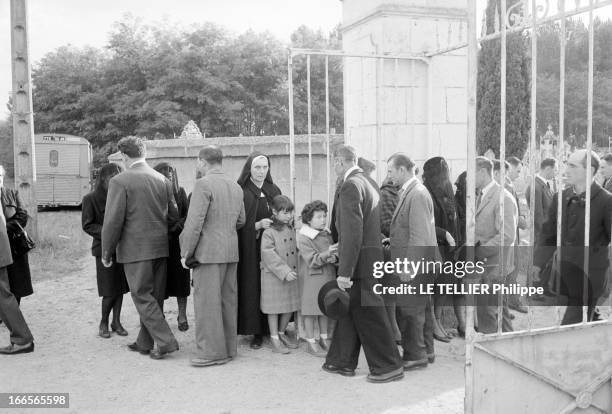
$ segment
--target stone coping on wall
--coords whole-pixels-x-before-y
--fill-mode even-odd
[[[223,137],[196,139],[185,139],[181,138],[162,140],[146,140],[147,159],[168,158],[195,158],[203,147],[210,145],[216,145],[222,148],[225,157],[246,157],[255,150],[259,150],[270,156],[288,155],[290,144],[288,135],[277,136],[235,137]],[[312,155],[326,155],[326,134],[311,134]],[[308,154],[308,135],[295,135],[295,153],[300,155]],[[330,135],[330,147],[332,152],[334,147],[344,142],[343,134]],[[120,161],[120,152],[115,152],[107,157],[110,162]]]

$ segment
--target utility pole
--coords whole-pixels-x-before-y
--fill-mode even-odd
[[[27,0],[10,0],[11,20],[11,51],[12,73],[12,111],[14,156],[15,186],[19,192],[30,217],[28,221],[28,231],[36,240],[37,236],[37,204],[35,191],[36,173],[32,103],[31,74],[28,43],[29,39],[28,23]]]

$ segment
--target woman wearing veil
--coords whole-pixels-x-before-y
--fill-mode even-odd
[[[179,220],[174,228],[170,229],[169,252],[169,256],[167,262],[166,298],[171,297],[177,297],[178,313],[177,323],[179,331],[187,331],[189,327],[186,314],[187,298],[190,293],[190,271],[182,267],[180,252],[179,236],[183,228],[187,215],[189,204],[186,192],[183,188],[179,186],[176,168],[166,162],[162,162],[153,168],[166,177],[172,184],[175,199],[179,215]]]
[[[113,177],[121,172],[121,167],[115,164],[106,164],[100,168],[94,191],[84,196],[82,203],[82,229],[93,238],[91,250],[92,254],[95,258],[98,293],[102,300],[101,308],[102,314],[99,330],[99,336],[103,338],[110,338],[108,321],[112,309],[113,317],[110,328],[120,336],[127,336],[128,332],[122,326],[120,320],[123,299],[123,295],[129,291],[127,280],[124,271],[123,264],[117,262],[113,255],[113,264],[107,268],[101,263],[101,234],[104,217],[109,181]]]
[[[450,171],[446,160],[442,157],[437,156],[426,161],[423,170],[423,183],[430,193],[434,206],[434,213],[437,242],[444,260],[453,261],[458,237],[458,214],[452,182],[450,180]],[[444,295],[435,294],[434,299],[434,311],[435,315],[434,326],[434,338],[447,343],[451,338],[445,331],[440,321],[443,307],[449,298]],[[452,295],[452,302],[459,325],[458,329],[459,335],[465,330],[464,310],[464,297],[457,295]],[[438,275],[438,283],[462,283],[453,275]]]
[[[248,157],[237,183],[243,188],[246,219],[245,225],[238,232],[240,260],[238,264],[238,335],[253,335],[250,345],[252,349],[258,349],[262,347],[263,337],[269,332],[266,315],[260,311],[261,283],[260,273],[261,249],[261,235],[264,230],[270,227],[272,214],[271,206],[274,197],[281,194],[280,190],[273,182],[271,175],[269,157],[259,152],[254,152]]]

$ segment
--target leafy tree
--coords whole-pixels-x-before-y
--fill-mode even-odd
[[[506,155],[522,158],[527,146],[529,138],[530,120],[530,59],[527,53],[529,40],[524,33],[516,33],[507,35],[506,94]],[[490,148],[499,156],[501,115],[501,39],[482,42],[478,58],[477,111],[477,151],[482,154]],[[500,0],[489,0],[486,12],[486,34],[496,32],[496,22],[501,21],[500,12]],[[508,9],[520,0],[511,0],[507,2]]]

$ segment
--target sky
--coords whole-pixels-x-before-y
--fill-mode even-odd
[[[29,0],[30,59],[33,64],[49,52],[63,45],[89,46],[100,47],[105,45],[113,23],[121,19],[124,14],[129,13],[142,18],[146,22],[161,21],[167,19],[171,22],[188,25],[194,23],[213,22],[235,33],[242,33],[250,28],[258,32],[268,30],[282,41],[289,41],[290,34],[302,24],[329,33],[342,19],[342,2],[338,0],[170,0],[112,0],[94,1],[72,0]],[[7,113],[5,104],[11,87],[10,35],[10,0],[0,0],[0,113]]]
[[[329,33],[342,19],[342,0],[167,0],[29,0],[30,60],[34,64],[46,54],[61,46],[69,44],[81,47],[86,45],[101,47],[105,45],[114,22],[119,21],[127,12],[143,19],[145,23],[167,20],[171,22],[187,25],[194,23],[213,22],[237,34],[250,29],[257,31],[269,31],[283,41],[288,42],[290,34],[302,24]],[[5,106],[11,86],[10,35],[10,0],[0,0],[0,115],[8,113]],[[477,0],[478,8],[477,22],[479,28],[486,0]],[[602,17],[612,18],[612,6],[596,12]],[[566,5],[575,2],[566,0]]]

